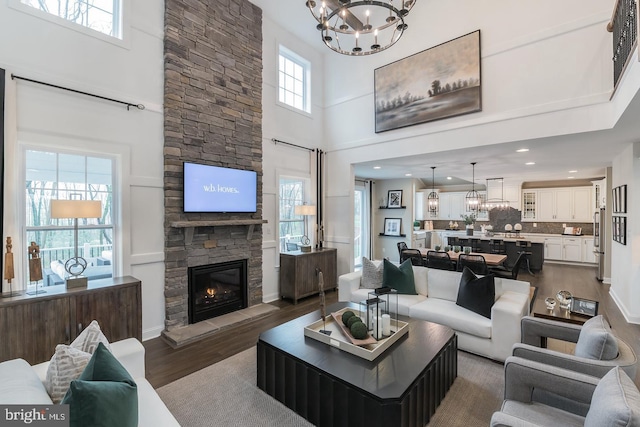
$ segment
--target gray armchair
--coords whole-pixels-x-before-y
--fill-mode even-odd
[[[520,358],[511,356],[505,362],[505,398],[500,411],[493,414],[491,421],[491,427],[515,426],[519,427],[536,426],[596,426],[600,427],[619,426],[640,426],[640,393],[633,382],[621,368],[612,368],[602,379]]]
[[[562,322],[528,316],[521,319],[521,344],[514,344],[511,355],[601,378],[615,366],[620,366],[630,378],[635,378],[637,366],[637,356],[631,347],[611,333],[609,326],[601,316],[594,317],[581,326]],[[540,347],[544,338],[553,338],[576,343],[576,356]]]

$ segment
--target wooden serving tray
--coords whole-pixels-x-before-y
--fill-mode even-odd
[[[339,326],[343,333],[350,342],[355,345],[362,346],[360,345],[374,344],[378,342],[374,337],[368,334],[367,338],[363,339],[358,339],[354,338],[349,329],[342,321],[342,314],[349,309],[331,313],[331,315],[338,326]]]
[[[358,345],[352,343],[353,338],[349,333],[345,333],[346,328],[341,321],[341,314],[349,309],[355,313],[359,310],[346,307],[326,317],[326,322],[321,319],[309,325],[304,328],[304,335],[310,338],[338,348],[343,351],[347,352],[370,361],[375,359],[408,332],[409,328],[409,323],[398,320],[391,319],[391,327],[392,335],[376,341],[372,336],[373,343]],[[326,330],[332,333],[329,335],[319,331]]]

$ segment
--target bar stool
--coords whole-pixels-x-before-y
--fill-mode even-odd
[[[532,254],[531,250],[531,246],[532,246],[530,241],[522,240],[516,240],[516,246],[519,250],[518,249],[518,254],[523,254],[525,258],[528,273],[532,275],[534,275],[530,267],[530,257]]]
[[[489,245],[490,249],[490,253],[495,254],[506,254],[506,250],[505,248],[504,241],[501,239],[491,239]]]
[[[471,246],[472,250],[472,252],[477,253],[482,253],[483,251],[481,244],[481,240],[476,238],[470,238],[469,241],[469,246]]]

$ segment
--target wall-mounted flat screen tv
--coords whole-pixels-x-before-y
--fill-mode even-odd
[[[257,196],[257,173],[252,171],[198,164],[185,162],[183,169],[184,212],[256,212]]]

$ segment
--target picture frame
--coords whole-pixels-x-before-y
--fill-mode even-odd
[[[472,32],[378,68],[374,70],[375,133],[377,133],[475,112],[482,111],[481,87],[480,30]]]
[[[402,208],[402,195],[403,191],[401,190],[389,190],[388,192],[387,203],[387,208]]]
[[[627,186],[626,184],[619,187],[620,189],[620,204],[619,209],[620,207],[620,213],[627,213]]]
[[[617,198],[618,191],[618,187],[616,187],[612,189],[612,211],[613,213],[617,213],[619,212],[618,201],[618,196]]]
[[[627,229],[627,218],[623,216],[612,216],[612,240],[623,245],[626,245]]]
[[[401,230],[402,218],[385,218],[384,223],[384,234],[390,236],[401,236]]]
[[[570,312],[573,314],[576,314],[584,316],[593,317],[597,315],[598,311],[599,302],[582,298],[572,297],[570,308]]]

